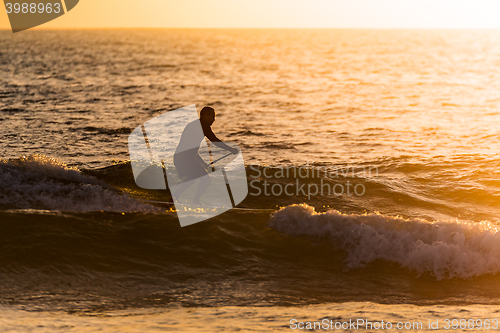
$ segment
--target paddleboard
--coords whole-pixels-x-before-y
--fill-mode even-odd
[[[197,206],[193,204],[178,204],[180,203],[175,204],[174,202],[170,201],[158,201],[154,200],[136,199],[142,202],[154,204],[166,205],[168,206],[185,207],[191,209],[226,209],[228,208],[213,206],[209,206],[203,205]],[[232,210],[243,211],[266,212],[274,212],[278,210],[276,209],[269,209],[247,208],[242,208],[236,207],[234,208],[229,209]]]

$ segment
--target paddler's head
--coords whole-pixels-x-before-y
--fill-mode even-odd
[[[200,115],[200,120],[210,125],[212,125],[213,124],[215,120],[216,114],[215,110],[211,107],[206,106],[201,110]]]

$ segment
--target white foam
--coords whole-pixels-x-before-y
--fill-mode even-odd
[[[346,263],[349,268],[362,267],[378,259],[397,263],[404,267],[415,270],[420,273],[431,272],[439,280],[453,277],[468,278],[485,274],[500,272],[500,234],[495,224],[488,222],[472,223],[456,221],[440,221],[430,222],[420,219],[407,220],[399,217],[391,217],[378,214],[367,214],[363,215],[345,214],[335,210],[331,210],[325,213],[318,213],[309,205],[295,205],[286,207],[275,213],[269,222],[269,226],[283,233],[296,236],[301,235],[326,237],[341,249],[346,251]]]
[[[0,161],[0,205],[11,208],[38,209],[85,212],[90,211],[143,212],[157,211],[157,208],[137,201],[125,194],[115,192],[106,183],[82,174],[76,169],[67,166],[56,159],[40,155],[33,155],[19,159]]]

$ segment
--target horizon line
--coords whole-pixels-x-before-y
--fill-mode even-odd
[[[477,27],[473,28],[441,27],[399,27],[374,28],[360,27],[108,27],[104,26],[102,27],[37,27],[29,29],[30,31],[37,30],[95,30],[110,29],[108,30],[117,29],[177,29],[216,30],[214,29],[223,30],[237,29],[244,30],[500,30],[500,27],[492,28],[483,28]],[[0,31],[6,30],[7,31],[12,31],[12,29],[8,27],[4,28],[0,28]]]

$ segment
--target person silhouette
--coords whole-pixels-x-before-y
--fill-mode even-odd
[[[204,161],[198,153],[202,140],[206,137],[215,145],[234,154],[238,154],[238,149],[230,147],[219,139],[212,131],[211,126],[214,122],[216,117],[216,111],[211,107],[205,106],[200,113],[200,118],[189,123],[184,129],[182,133],[181,138],[173,156],[174,165],[179,175],[180,182],[172,195],[172,199],[178,201],[180,195],[184,192],[199,178],[200,182],[193,199],[193,203],[199,205],[201,197],[210,185],[211,181],[209,173],[210,166]]]

